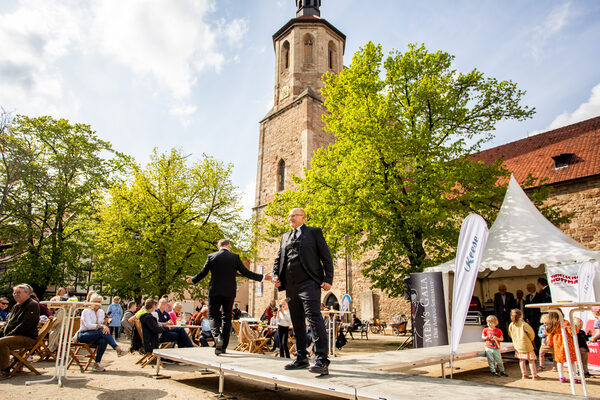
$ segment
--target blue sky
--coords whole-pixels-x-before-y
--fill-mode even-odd
[[[295,15],[295,2],[291,0],[189,0],[3,0],[0,4],[0,106],[16,114],[47,115],[90,124],[100,137],[111,142],[115,148],[133,156],[140,162],[146,162],[154,146],[163,151],[175,146],[197,157],[203,152],[234,164],[233,181],[245,193],[244,206],[252,207],[256,175],[259,122],[273,104],[274,56],[271,35]],[[493,146],[520,139],[532,134],[600,115],[600,2],[595,0],[562,1],[540,0],[502,1],[394,1],[322,0],[321,15],[347,35],[345,65],[349,64],[354,52],[369,40],[382,44],[385,50],[405,50],[408,43],[424,43],[429,50],[444,50],[456,56],[456,69],[465,71],[476,68],[493,78],[514,80],[526,92],[525,103],[538,110],[532,121],[499,123]]]

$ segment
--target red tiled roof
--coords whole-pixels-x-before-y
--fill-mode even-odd
[[[518,182],[522,182],[530,172],[536,178],[548,178],[545,184],[550,184],[600,174],[600,116],[591,119],[543,133],[483,151],[470,157],[473,160],[479,160],[489,164],[502,157],[505,168],[512,172]],[[562,154],[573,154],[569,166],[562,168],[555,168],[554,157]]]

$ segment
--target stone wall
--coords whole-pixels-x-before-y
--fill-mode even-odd
[[[575,214],[570,223],[559,226],[562,231],[569,236],[580,243],[593,250],[600,250],[600,176],[596,175],[591,177],[579,180],[556,184],[552,185],[553,189],[548,199],[548,203],[558,205],[565,214],[574,212]]]

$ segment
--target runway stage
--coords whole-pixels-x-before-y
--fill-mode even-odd
[[[336,358],[331,363],[328,376],[318,377],[306,370],[285,371],[283,366],[291,360],[276,357],[231,351],[221,356],[216,356],[212,347],[199,347],[191,349],[158,349],[153,352],[160,357],[201,367],[213,371],[219,375],[219,393],[225,393],[225,376],[236,376],[265,383],[267,387],[290,388],[346,399],[366,399],[381,400],[404,399],[433,399],[438,400],[448,398],[475,399],[487,398],[492,399],[522,400],[529,399],[563,399],[571,397],[564,394],[537,391],[438,378],[417,376],[396,372],[382,371],[392,360],[394,364],[401,363],[413,350],[363,354]],[[157,374],[159,371],[159,363],[157,363]]]

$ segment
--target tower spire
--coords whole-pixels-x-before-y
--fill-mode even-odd
[[[320,16],[320,12],[319,8],[321,4],[321,0],[296,0],[297,10],[296,15],[297,17],[306,16]]]

